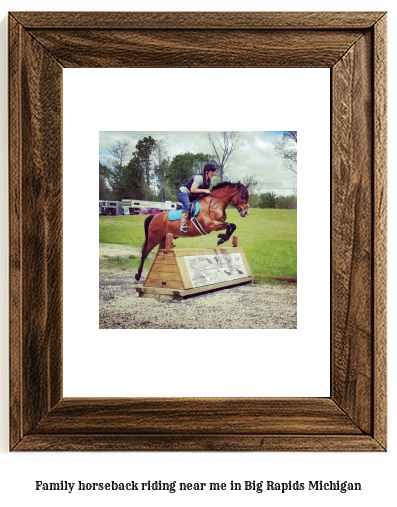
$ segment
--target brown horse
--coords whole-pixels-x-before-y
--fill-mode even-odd
[[[161,246],[158,248],[164,248],[166,233],[172,233],[174,238],[181,237],[194,237],[203,234],[208,234],[213,231],[218,231],[226,229],[226,233],[218,235],[218,246],[228,240],[236,229],[236,225],[232,223],[226,222],[226,207],[231,203],[239,212],[242,217],[246,217],[249,212],[249,195],[248,191],[249,183],[245,186],[240,183],[221,182],[213,187],[210,194],[206,194],[199,198],[200,202],[200,210],[196,218],[203,232],[201,232],[188,220],[188,233],[180,233],[180,220],[172,221],[168,220],[168,212],[164,212],[158,215],[152,215],[147,217],[144,224],[145,230],[145,241],[142,248],[142,254],[141,261],[138,272],[135,276],[136,280],[140,279],[142,272],[144,262],[147,256],[157,244]]]

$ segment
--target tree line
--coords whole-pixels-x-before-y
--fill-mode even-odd
[[[125,150],[128,146],[128,141],[119,142],[110,149],[111,156],[105,161],[99,162],[99,199],[112,199],[120,201],[127,198],[144,199],[158,201],[177,201],[177,192],[181,184],[187,182],[193,174],[201,172],[205,163],[210,162],[214,163],[213,158],[208,154],[198,153],[194,154],[189,152],[177,155],[171,160],[167,153],[164,140],[157,141],[150,136],[139,141],[130,159],[123,164]]]
[[[277,196],[272,192],[267,192],[257,195],[250,195],[250,207],[259,208],[282,209],[297,209],[297,195],[287,196]]]
[[[99,158],[99,196],[100,200],[145,199],[155,201],[177,201],[177,192],[181,184],[185,183],[195,174],[200,173],[207,162],[211,162],[217,166],[218,170],[212,181],[213,185],[228,178],[229,162],[232,155],[243,144],[237,132],[225,132],[220,133],[210,132],[206,133],[210,153],[182,153],[171,158],[168,153],[167,139],[157,140],[150,136],[138,140],[134,150],[130,148],[128,140],[118,141],[108,150],[108,156]],[[239,179],[245,184],[250,183],[250,207],[296,209],[297,196],[285,197],[277,197],[272,193],[256,194],[255,189],[257,182],[253,176],[246,175]],[[281,156],[281,150],[285,146],[274,146]],[[290,132],[284,137],[289,141]],[[288,163],[292,162],[288,157]]]
[[[206,136],[211,153],[192,153],[188,152],[177,155],[171,159],[167,150],[167,139],[157,140],[150,136],[139,140],[132,151],[128,140],[118,141],[109,150],[109,156],[100,158],[99,165],[99,200],[120,200],[130,198],[164,201],[168,200],[177,201],[177,192],[181,184],[185,183],[195,174],[200,173],[207,162],[215,164],[218,168],[218,173],[213,180],[213,184],[224,180],[227,174],[229,160],[231,156],[242,144],[238,133],[225,131],[220,133],[206,132]]]

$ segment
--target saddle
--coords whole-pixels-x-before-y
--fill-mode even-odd
[[[198,214],[198,211],[196,214],[196,204],[199,209],[199,205],[197,201],[193,201],[190,206],[190,209],[188,215],[188,220],[190,220],[190,219]]]
[[[197,201],[193,201],[190,206],[190,208],[188,216],[188,220],[198,215],[200,209],[200,205]],[[168,219],[169,221],[173,221],[180,220],[181,218],[182,210],[171,210],[168,215]]]

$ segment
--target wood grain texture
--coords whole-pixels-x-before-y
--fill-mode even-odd
[[[147,281],[143,287],[136,287],[136,291],[138,292],[140,297],[158,297],[158,299],[163,299],[163,296],[167,296],[166,299],[171,299],[180,300],[193,295],[198,295],[205,292],[211,292],[228,287],[230,288],[241,284],[252,283],[253,281],[253,277],[248,276],[246,277],[202,286],[194,288],[193,287],[189,288],[184,283],[182,287],[178,287],[176,283],[174,287],[173,282],[168,282],[163,286],[158,283],[148,282]]]
[[[102,13],[12,13],[9,18],[10,48],[10,365],[10,448],[21,451],[48,450],[297,451],[381,451],[386,449],[386,300],[386,188],[386,19],[384,13]],[[171,67],[328,66],[332,74],[332,327],[332,390],[330,399],[204,399],[62,399],[62,215],[53,213],[62,204],[62,67],[72,67],[147,66]]]
[[[22,359],[23,338],[22,333],[23,318],[22,313],[22,232],[21,169],[22,165],[21,156],[21,131],[22,127],[21,112],[20,82],[22,58],[22,27],[11,18],[9,22],[9,50],[10,54],[9,61],[9,94],[10,98],[9,109],[9,212],[10,219],[9,226],[9,254],[10,276],[10,442],[12,447],[23,438],[23,419],[22,386],[23,382]]]
[[[372,89],[371,34],[367,33],[333,68],[333,100],[332,137],[333,151],[332,174],[332,329],[334,361],[333,365],[335,373],[332,386],[332,398],[369,434],[372,429],[372,407],[370,403],[373,379],[372,372],[372,282],[372,140],[372,116],[371,97]],[[368,400],[365,404],[356,402],[363,399]]]
[[[59,435],[29,435],[14,449],[18,451],[67,451],[71,452],[94,451],[102,452],[111,450],[117,452],[132,450],[146,452],[150,451],[169,452],[183,451],[190,452],[338,452],[360,452],[379,451],[383,450],[375,440],[369,436],[344,435],[289,435],[285,436],[271,435],[205,435],[201,436],[180,434],[174,435],[138,435],[134,436],[114,434],[93,436],[91,434],[73,435],[69,434]]]
[[[387,20],[384,16],[375,24],[374,31],[375,50],[374,57],[374,178],[373,186],[374,212],[373,235],[373,257],[374,323],[374,391],[376,395],[374,401],[374,437],[381,445],[386,446],[387,436],[386,414],[387,410],[386,382],[387,362],[386,354],[387,348],[386,340],[387,328],[387,302],[386,298],[387,288],[387,155],[387,44]]]
[[[154,287],[161,288],[163,287],[173,289],[184,289],[183,284],[181,280],[169,280],[166,279],[162,280],[146,280],[145,285],[145,287]],[[164,285],[163,283],[164,280]]]
[[[11,405],[19,415],[23,434],[27,434],[62,396],[62,348],[60,340],[62,333],[62,127],[62,67],[32,39],[27,32],[10,23],[10,47],[18,47],[19,57],[12,65],[12,78],[14,82],[10,90],[10,165],[12,176],[10,180],[11,210],[11,234],[14,251],[10,267],[12,287],[16,286],[17,300],[13,301],[12,315],[18,316],[19,342],[13,338],[15,331],[11,325],[11,357],[19,353],[19,363],[12,359],[20,384],[11,383]],[[19,250],[17,260],[15,254]]]
[[[361,31],[306,31],[227,30],[206,31],[200,30],[110,30],[37,30],[29,31],[33,37],[51,52],[53,56],[66,68],[83,67],[101,68],[118,67],[160,67],[219,68],[236,67],[251,68],[274,67],[330,67],[363,35]]]
[[[219,398],[133,398],[131,399],[86,399],[82,400],[66,399],[56,406],[50,414],[43,418],[32,433],[55,434],[62,434],[66,432],[74,434],[88,433],[104,435],[116,431],[120,434],[168,434],[189,433],[193,435],[216,434],[262,434],[266,428],[265,434],[350,434],[361,435],[362,431],[356,426],[346,414],[329,399],[295,398],[286,399],[268,398]]]
[[[203,30],[234,29],[272,29],[287,30],[298,29],[355,30],[370,29],[383,16],[385,12],[307,12],[303,13],[299,12],[198,12],[13,12],[12,15],[27,29],[39,28],[52,29],[71,29],[76,28],[85,30],[94,29],[179,29],[199,29]]]
[[[174,265],[170,264],[158,263],[157,264],[153,263],[151,268],[151,272],[153,273],[155,272],[159,272],[163,271],[165,266],[166,266],[167,272],[172,273],[179,273],[179,269],[177,265],[176,264]]]

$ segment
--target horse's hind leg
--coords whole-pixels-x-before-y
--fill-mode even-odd
[[[146,259],[148,255],[158,243],[151,241],[147,241],[142,250],[142,253],[140,265],[138,271],[135,275],[135,279],[138,281],[140,280],[143,268],[144,262]]]
[[[147,217],[144,224],[145,230],[145,240],[142,248],[142,252],[140,265],[137,273],[134,278],[138,281],[140,280],[143,268],[144,262],[147,256],[151,251],[158,243],[151,239],[149,235],[149,227],[151,222],[154,218],[154,215],[150,215],[152,216]]]
[[[146,248],[142,252],[140,265],[138,269],[138,271],[135,275],[135,279],[138,281],[140,280],[143,268],[143,265],[146,258],[147,257]]]

